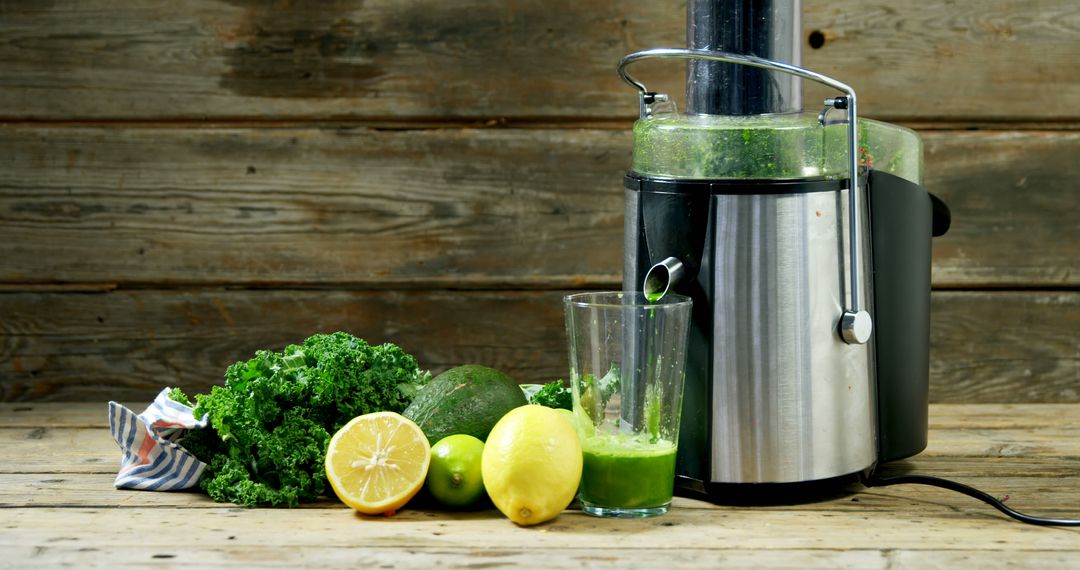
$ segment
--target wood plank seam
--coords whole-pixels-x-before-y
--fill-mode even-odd
[[[188,129],[286,129],[299,128],[348,129],[365,128],[384,131],[471,129],[491,129],[555,130],[560,129],[630,130],[637,117],[633,115],[602,117],[574,116],[568,115],[551,117],[483,117],[465,120],[448,117],[340,117],[334,118],[286,117],[282,116],[262,118],[238,117],[226,117],[178,119],[165,117],[149,118],[41,119],[0,116],[0,128],[91,128],[144,129],[161,128]],[[961,130],[985,132],[1040,131],[1080,131],[1080,119],[1041,120],[1037,121],[1006,118],[982,119],[975,121],[959,121],[954,118],[921,118],[914,120],[905,117],[867,116],[872,119],[893,123],[919,131],[950,131]]]

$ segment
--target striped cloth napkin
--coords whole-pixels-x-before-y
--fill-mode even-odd
[[[207,424],[207,418],[196,419],[193,415],[193,409],[168,398],[169,388],[164,388],[148,408],[139,414],[113,401],[109,402],[109,423],[111,434],[123,452],[120,470],[114,482],[116,488],[162,491],[185,489],[196,486],[206,465],[175,442],[182,436],[185,430],[204,428]]]

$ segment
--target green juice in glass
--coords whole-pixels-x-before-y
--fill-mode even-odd
[[[648,509],[666,506],[672,501],[676,451],[676,445],[663,439],[651,444],[647,438],[636,436],[601,435],[585,438],[582,442],[584,460],[580,492],[581,501],[597,507],[616,509]]]

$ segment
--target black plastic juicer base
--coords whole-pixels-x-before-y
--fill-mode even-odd
[[[682,476],[677,476],[675,482],[675,496],[706,501],[717,505],[738,506],[761,506],[805,504],[837,499],[856,494],[864,487],[860,483],[866,476],[867,472],[859,472],[826,479],[801,482],[779,483],[708,483]]]

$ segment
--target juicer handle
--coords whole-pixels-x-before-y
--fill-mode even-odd
[[[747,55],[718,51],[678,48],[655,48],[630,54],[622,58],[617,69],[621,78],[639,91],[640,111],[642,117],[649,115],[652,102],[668,100],[666,95],[649,91],[645,85],[631,76],[626,68],[631,64],[644,59],[695,59],[716,61],[743,65],[791,74],[819,83],[845,93],[845,97],[826,100],[826,111],[831,108],[846,109],[848,114],[849,187],[849,286],[850,304],[844,311],[839,324],[840,335],[848,344],[863,344],[869,340],[872,330],[872,321],[870,315],[860,307],[859,284],[859,272],[861,264],[859,215],[860,211],[858,166],[858,132],[856,102],[856,95],[853,88],[835,79],[794,65]],[[824,111],[820,118],[824,125],[825,115]]]

